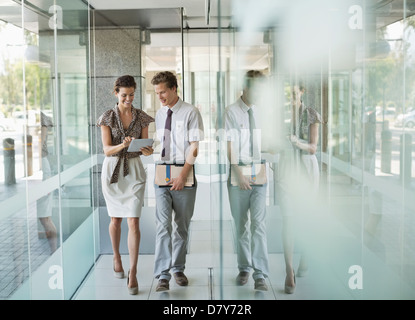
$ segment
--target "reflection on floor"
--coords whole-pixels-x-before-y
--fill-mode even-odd
[[[252,276],[246,286],[240,287],[235,285],[234,281],[237,274],[236,257],[233,241],[233,229],[230,221],[224,221],[221,227],[223,232],[219,233],[219,224],[209,221],[192,221],[188,259],[185,271],[190,283],[188,287],[179,287],[172,278],[169,291],[161,293],[154,292],[157,282],[153,277],[154,255],[140,255],[138,279],[140,288],[139,294],[135,296],[129,295],[126,286],[126,279],[115,279],[112,273],[112,255],[101,255],[75,294],[71,299],[84,300],[114,300],[118,299],[153,300],[296,300],[415,299],[414,248],[415,225],[413,211],[404,209],[397,201],[388,201],[384,198],[382,218],[375,235],[370,235],[362,231],[361,199],[346,190],[341,190],[340,196],[333,194],[329,214],[315,217],[306,224],[308,230],[315,230],[310,244],[313,248],[309,253],[309,274],[305,277],[297,277],[297,287],[295,293],[290,295],[284,293],[285,268],[283,254],[278,251],[279,246],[274,245],[269,256],[270,274],[267,280],[269,290],[265,292],[255,290]],[[25,212],[0,220],[0,299],[6,299],[40,266],[51,256],[47,240],[38,237],[38,227],[34,203],[29,209],[29,221]],[[274,234],[276,226],[282,226],[275,214],[270,214],[269,235],[273,241],[280,243],[280,236]],[[362,288],[355,285],[359,283],[355,267],[361,267]],[[124,268],[127,272],[129,261],[128,256],[122,256]],[[298,266],[298,253],[295,257],[295,266]],[[30,242],[27,236],[27,230],[30,230]],[[30,255],[28,249],[30,243]]]
[[[254,282],[251,276],[246,286],[236,286],[234,282],[238,271],[236,265],[236,256],[233,249],[232,232],[229,225],[224,226],[222,242],[222,250],[215,248],[211,239],[218,236],[215,232],[210,231],[211,224],[205,221],[192,222],[192,229],[189,252],[185,272],[189,280],[189,287],[179,287],[172,278],[170,282],[170,290],[166,292],[154,292],[158,281],[153,278],[153,271],[154,255],[140,255],[138,271],[139,295],[129,295],[126,286],[127,279],[117,279],[113,276],[112,267],[112,255],[101,255],[81,286],[74,296],[74,300],[116,300],[120,299],[147,300],[247,300],[259,299],[264,300],[281,300],[332,299],[334,295],[338,299],[353,299],[349,289],[342,283],[342,279],[338,279],[320,282],[318,278],[312,276],[312,269],[306,277],[297,277],[297,288],[294,294],[284,294],[285,267],[282,253],[269,254],[270,275],[267,281],[269,291],[260,291],[254,290]],[[123,255],[122,259],[125,272],[127,272],[129,263],[128,255]],[[218,258],[222,253],[222,259]],[[330,270],[326,274],[330,274]]]

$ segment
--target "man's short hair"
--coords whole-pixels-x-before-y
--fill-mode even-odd
[[[161,83],[165,83],[168,88],[171,89],[175,87],[176,88],[178,88],[177,78],[176,77],[172,72],[168,71],[158,72],[152,79],[151,82],[152,85],[157,85]]]
[[[248,88],[252,87],[253,83],[257,81],[257,80],[261,80],[265,79],[265,75],[261,71],[257,70],[250,70],[246,72],[244,79],[244,88]]]

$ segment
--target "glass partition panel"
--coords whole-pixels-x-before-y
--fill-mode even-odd
[[[24,96],[24,49],[26,33],[22,27],[23,9],[18,5],[9,1],[0,1],[2,10],[12,12],[14,17],[13,22],[2,18],[0,22],[0,83],[3,89],[0,94],[0,133],[2,144],[2,152],[0,156],[1,171],[0,200],[2,209],[0,219],[2,229],[0,259],[1,280],[0,291],[1,299],[7,299],[26,283],[31,274],[30,245],[30,238],[27,232],[29,225],[27,199],[24,195],[28,181],[28,176],[33,174],[32,160],[28,160],[26,133],[26,108]],[[24,298],[30,298],[30,289],[27,285],[21,293]],[[27,164],[26,168],[32,167],[30,171],[25,170],[25,161]],[[32,121],[32,125],[36,122],[36,118]]]
[[[0,199],[2,209],[0,222],[5,228],[2,235],[9,240],[2,241],[1,264],[9,263],[1,267],[1,299],[63,299],[62,242],[68,239],[75,228],[75,223],[67,221],[62,205],[73,196],[78,204],[86,198],[88,215],[93,212],[90,193],[89,172],[81,176],[86,168],[78,169],[82,160],[87,161],[84,166],[89,169],[88,113],[87,68],[87,58],[88,6],[81,1],[50,3],[17,2],[1,0],[0,25],[0,82],[3,88],[0,98],[0,116],[2,141]],[[81,196],[74,194],[71,189],[75,185]],[[66,169],[73,166],[75,170],[65,173]],[[67,291],[66,297],[74,293]],[[77,220],[78,226],[83,222]]]
[[[90,168],[92,164],[90,156],[89,116],[90,114],[88,76],[89,32],[88,5],[82,1],[58,1],[53,6],[42,8],[52,13],[55,20],[40,31],[41,53],[48,57],[51,65],[51,78],[53,82],[53,104],[55,109],[56,133],[55,140],[57,167],[59,173],[60,193],[60,200],[59,207],[61,219],[62,262],[62,280],[64,291],[64,299],[70,299],[85,275],[94,262],[94,245],[93,228],[88,221],[92,221],[92,215],[94,207],[92,199],[91,176]]]
[[[408,198],[413,195],[413,136],[411,118],[413,103],[413,75],[412,48],[414,43],[413,12],[407,1],[287,1],[247,1],[244,6],[233,0],[234,41],[229,52],[226,44],[220,42],[220,58],[228,58],[227,63],[220,66],[220,71],[232,80],[236,92],[225,91],[224,105],[229,105],[244,87],[243,76],[249,70],[261,71],[267,79],[257,103],[261,114],[261,158],[267,165],[267,189],[265,193],[266,231],[267,255],[262,257],[268,262],[267,284],[277,290],[256,295],[239,290],[235,293],[230,283],[243,268],[241,251],[234,250],[234,265],[222,266],[222,298],[265,299],[297,297],[305,292],[313,299],[412,299],[415,293],[413,278],[409,273],[415,252],[409,240],[413,234],[413,205]],[[241,234],[234,228],[235,248],[243,249],[242,239],[250,239],[252,252],[246,264],[252,278],[260,277],[262,264],[255,262],[253,244],[261,243]],[[253,213],[257,209],[250,207],[251,233],[255,234]],[[226,197],[221,204],[223,213],[227,210]],[[235,216],[230,220],[232,226],[238,221]],[[222,99],[218,89],[218,102]],[[224,35],[228,30],[218,30]],[[285,295],[294,292],[299,295]],[[227,114],[224,109],[223,120]]]
[[[415,15],[410,15],[403,23],[402,35],[404,48],[408,50],[404,55],[406,57],[404,63],[404,92],[402,106],[402,114],[398,112],[395,119],[394,126],[403,129],[399,138],[400,146],[399,152],[400,160],[399,172],[400,174],[400,182],[404,189],[402,200],[401,198],[403,219],[402,223],[404,235],[402,256],[402,277],[407,278],[412,275],[411,269],[413,265],[414,250],[414,246],[410,239],[413,234],[415,226],[414,217],[415,207],[413,186],[415,179],[415,159],[414,155],[415,145],[415,84],[415,63],[413,59],[413,50],[415,46]],[[410,290],[413,290],[415,282],[413,278],[409,278]],[[407,7],[411,4],[407,1],[406,5]]]
[[[1,118],[4,125],[2,132],[3,149],[2,158],[1,190],[2,224],[6,225],[11,222],[16,228],[7,227],[3,235],[11,239],[16,238],[7,251],[3,251],[2,260],[5,264],[11,257],[14,264],[2,267],[2,298],[10,298],[27,299],[35,297],[39,299],[49,298],[54,299],[62,299],[62,291],[48,286],[49,275],[47,265],[48,261],[59,260],[60,234],[60,217],[58,207],[59,191],[56,176],[57,170],[54,158],[54,132],[56,128],[53,120],[52,93],[52,83],[50,75],[50,65],[39,58],[39,25],[48,20],[35,10],[7,1],[1,1],[2,12],[1,33],[1,83],[3,88],[1,100]],[[2,241],[2,246],[6,247],[9,241]]]
[[[278,218],[275,209],[275,204],[272,168],[276,152],[275,146],[277,142],[281,119],[278,115],[279,110],[275,103],[274,96],[279,89],[273,76],[270,55],[271,43],[264,36],[264,30],[259,20],[261,9],[250,7],[249,27],[242,22],[247,13],[235,3],[234,7],[236,14],[230,26],[219,30],[219,71],[217,75],[217,106],[216,121],[218,145],[218,167],[221,173],[221,189],[216,193],[220,198],[220,252],[220,264],[215,266],[215,299],[273,299],[272,291],[262,291],[266,287],[271,287],[267,279],[272,276],[273,254],[280,251],[279,232],[275,227]],[[252,179],[259,178],[263,169],[266,174],[264,181],[255,184]],[[255,138],[251,142],[245,138],[250,127]],[[248,156],[245,150],[250,144],[257,153]],[[254,110],[253,122],[249,119],[248,110]],[[250,179],[243,177],[245,168],[248,168]],[[264,284],[257,284],[258,279],[266,279]],[[250,186],[244,185],[244,181],[249,181]]]

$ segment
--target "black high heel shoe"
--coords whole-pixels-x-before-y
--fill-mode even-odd
[[[296,282],[295,273],[293,272],[294,281],[294,285],[292,286],[285,285],[285,293],[289,294],[293,294],[295,292]]]
[[[130,295],[134,295],[138,294],[138,285],[135,287],[131,287],[133,288],[128,287],[129,283],[129,281],[130,269],[128,272],[127,283],[127,285],[128,291]]]

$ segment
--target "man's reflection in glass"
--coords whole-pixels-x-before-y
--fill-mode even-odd
[[[260,135],[259,112],[258,104],[262,91],[261,88],[265,77],[260,71],[250,70],[245,74],[242,96],[235,102],[225,109],[225,128],[228,144],[228,156],[230,163],[230,172],[228,182],[228,189],[231,211],[236,226],[237,258],[239,273],[236,279],[237,285],[244,285],[248,282],[250,270],[254,270],[252,276],[255,282],[254,289],[264,291],[268,290],[266,279],[268,275],[268,257],[266,227],[266,197],[267,181],[262,181],[261,175],[266,178],[265,164],[261,163],[261,151],[258,139]]]

